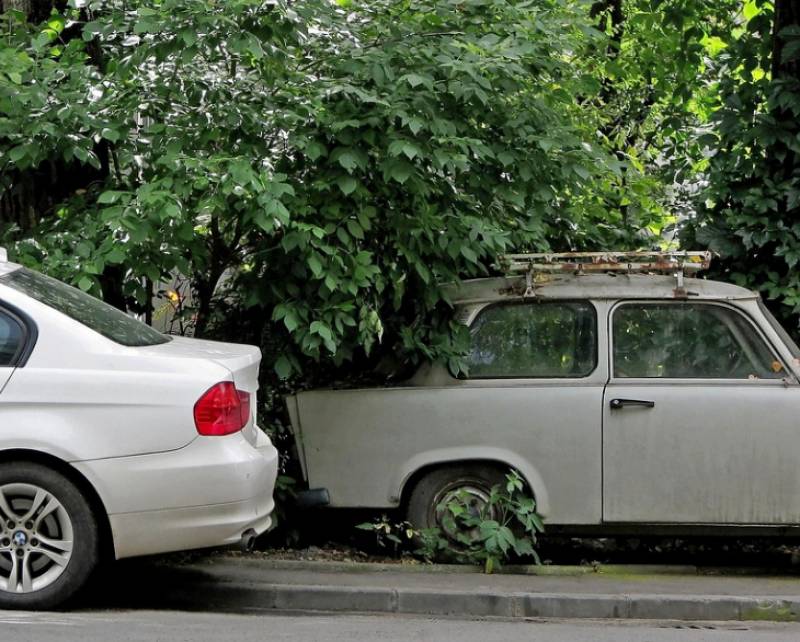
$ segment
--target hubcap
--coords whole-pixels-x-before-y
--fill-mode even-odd
[[[0,535],[0,590],[12,593],[28,593],[40,590],[53,583],[63,573],[71,558],[73,546],[73,530],[70,518],[63,505],[49,492],[35,485],[22,483],[0,485],[0,516],[2,531]]]
[[[490,491],[479,484],[463,481],[456,483],[441,491],[434,500],[434,511],[435,523],[450,541],[462,545],[459,536],[464,537],[471,541],[477,540],[479,536],[479,528],[467,528],[458,520],[452,519],[448,505],[455,503],[466,509],[470,516],[477,517],[482,515],[486,519],[494,519],[494,511],[490,509],[489,514],[484,514],[489,501]]]

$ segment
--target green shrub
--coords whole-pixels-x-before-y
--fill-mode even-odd
[[[522,558],[532,557],[538,565],[540,561],[535,549],[537,534],[543,532],[544,527],[540,517],[536,512],[536,502],[526,491],[523,479],[516,471],[512,470],[505,476],[505,485],[498,484],[492,488],[488,501],[476,511],[466,492],[448,503],[444,519],[448,521],[445,525],[448,532],[454,533],[458,544],[449,546],[449,551],[457,561],[483,565],[487,574],[514,556]]]

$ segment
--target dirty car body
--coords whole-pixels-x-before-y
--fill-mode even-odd
[[[287,399],[309,488],[327,490],[331,507],[406,507],[425,479],[437,479],[427,498],[441,497],[449,477],[436,471],[453,470],[452,483],[480,477],[481,468],[516,468],[526,480],[549,527],[586,527],[592,531],[664,526],[783,526],[800,524],[800,478],[798,349],[753,292],[727,283],[651,274],[538,274],[533,286],[521,276],[464,282],[453,294],[457,317],[471,329],[470,375],[456,379],[443,366],[425,366],[406,384],[389,388],[307,391]]]

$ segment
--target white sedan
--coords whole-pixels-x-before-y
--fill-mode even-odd
[[[269,529],[274,505],[272,495],[277,472],[277,451],[255,422],[257,378],[261,354],[257,347],[166,336],[89,295],[51,278],[4,260],[0,249],[0,608],[50,608],[64,601],[83,585],[105,552],[118,558],[246,542]]]

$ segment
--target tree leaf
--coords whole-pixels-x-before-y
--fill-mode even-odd
[[[112,204],[120,200],[121,197],[125,195],[125,192],[119,191],[110,190],[101,193],[98,197],[97,202],[101,204]]]
[[[274,364],[274,369],[279,378],[283,379],[287,379],[291,374],[293,369],[291,363],[287,357],[283,356],[279,356],[276,360]]]
[[[338,178],[336,182],[343,194],[348,195],[352,193],[356,189],[357,185],[356,179],[351,176],[347,175],[343,175]]]
[[[365,237],[364,233],[361,227],[358,222],[352,219],[348,219],[346,223],[347,228],[350,234],[354,237],[358,239],[364,239]]]
[[[320,321],[313,321],[310,326],[310,332],[317,334],[327,341],[332,341],[332,334],[330,329],[327,325]]]
[[[405,160],[399,159],[394,159],[387,161],[384,167],[384,172],[387,176],[389,178],[401,184],[405,183],[411,175],[413,170],[413,166]]]
[[[307,263],[312,272],[314,276],[318,278],[322,275],[323,269],[322,264],[316,256],[313,255],[308,258]]]

